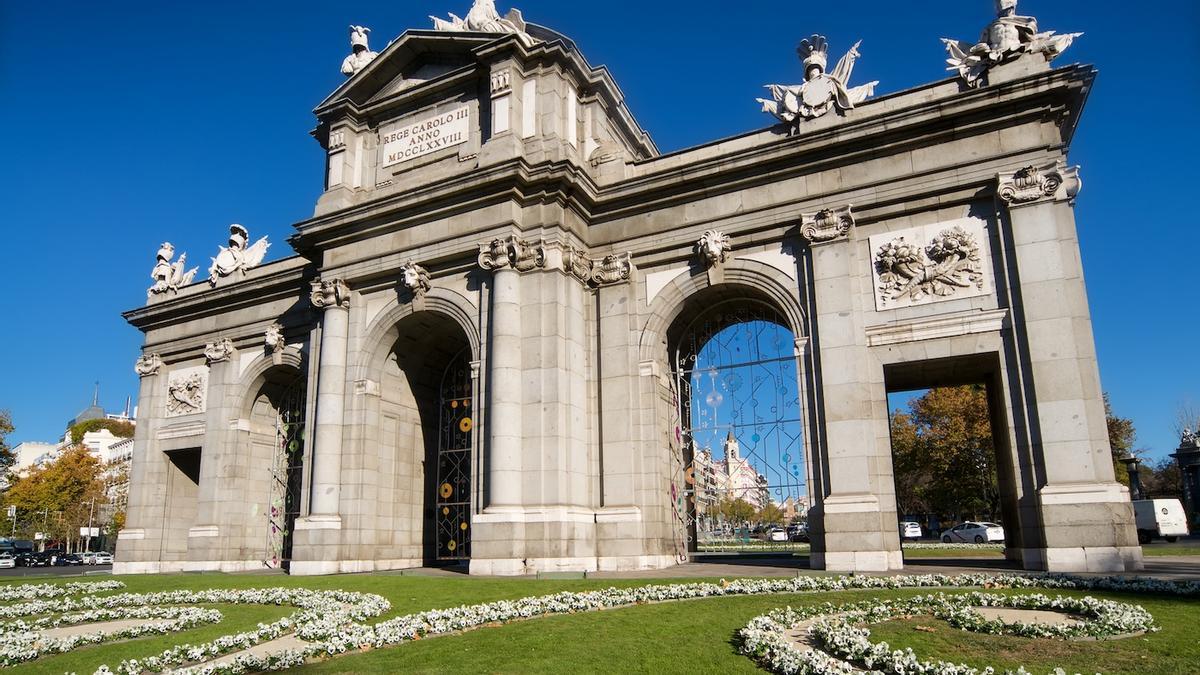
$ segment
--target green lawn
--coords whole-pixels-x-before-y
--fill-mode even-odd
[[[752,617],[776,607],[828,601],[845,602],[883,596],[900,597],[920,590],[726,598],[646,605],[622,609],[537,619],[332,659],[303,669],[312,672],[378,672],[535,673],[539,672],[626,673],[756,672],[756,666],[732,645],[733,634]],[[1146,596],[1128,597],[1112,594],[1095,594],[1144,605],[1167,630],[1144,638],[1102,643],[1051,643],[1012,638],[995,638],[960,632],[930,620],[898,621],[874,627],[874,634],[898,647],[911,647],[924,656],[944,655],[979,665],[1022,665],[1044,673],[1061,664],[1071,672],[1140,673],[1193,673],[1200,658],[1194,627],[1200,623],[1200,602]],[[379,574],[330,577],[266,577],[211,574],[122,577],[128,591],[289,586],[371,592],[388,597],[394,608],[382,618],[424,610],[572,590],[661,583],[644,581],[435,578]],[[116,666],[122,658],[149,656],[181,641],[197,642],[251,627],[258,621],[270,621],[290,611],[286,607],[220,606],[226,617],[221,623],[175,634],[89,648],[24,665],[15,670],[33,673],[91,672],[100,663]],[[914,625],[935,627],[933,634],[913,630]]]

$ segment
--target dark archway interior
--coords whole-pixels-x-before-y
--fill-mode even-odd
[[[251,402],[249,443],[237,461],[244,463],[243,492],[247,503],[259,504],[258,515],[246,514],[253,520],[262,519],[262,531],[257,542],[252,538],[244,543],[242,554],[247,557],[262,556],[265,563],[286,569],[290,567],[294,527],[303,505],[303,468],[307,427],[305,417],[307,406],[305,376],[293,367],[280,366],[268,370],[263,377],[264,381]]]
[[[462,442],[461,437],[447,436],[462,421],[450,411],[461,411],[460,404],[451,409],[442,394],[448,376],[461,381],[462,372],[471,359],[469,342],[461,327],[449,317],[433,312],[418,312],[402,320],[397,326],[398,336],[391,356],[398,378],[384,382],[384,400],[391,399],[406,409],[416,428],[406,438],[421,440],[421,447],[409,449],[419,476],[414,476],[414,487],[419,484],[420,494],[410,495],[411,515],[419,508],[421,551],[426,565],[454,563],[450,558],[466,559],[470,549],[459,543],[452,552],[445,551],[445,541],[438,545],[438,451],[450,438]],[[468,384],[468,392],[457,392],[472,400]],[[402,454],[405,450],[403,440],[400,444]],[[471,469],[469,463],[466,468],[469,478]],[[469,493],[464,500],[471,502]]]

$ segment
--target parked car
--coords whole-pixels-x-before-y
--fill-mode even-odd
[[[1138,539],[1141,544],[1148,544],[1156,537],[1165,539],[1168,543],[1174,543],[1181,537],[1190,535],[1185,512],[1182,505],[1178,499],[1155,499],[1153,500],[1134,500],[1133,505]]]
[[[767,534],[767,541],[772,542],[787,542],[788,540],[787,532],[782,528],[777,527],[769,530]]]
[[[14,568],[16,565],[15,557],[8,553],[3,553],[5,554],[0,554],[0,569]]]
[[[76,554],[63,554],[56,556],[53,562],[53,566],[75,566],[82,565],[82,558]]]
[[[809,537],[808,528],[806,523],[801,523],[797,524],[789,525],[787,532],[789,541],[796,542],[809,542]]]
[[[17,555],[15,559],[17,565],[26,567],[45,566],[49,559],[42,554],[33,552],[22,552]]]
[[[902,539],[919,540],[922,536],[922,529],[919,523],[911,521],[900,522],[900,535]]]
[[[95,560],[96,552],[92,552],[84,552],[80,554],[81,560],[81,564],[86,565],[95,565]]]
[[[943,543],[974,543],[979,544],[995,542],[1003,543],[1005,539],[1004,528],[997,524],[986,522],[981,523],[968,521],[943,532],[941,539]]]
[[[113,554],[102,551],[96,553],[94,560],[95,560],[94,565],[109,565],[113,564]]]

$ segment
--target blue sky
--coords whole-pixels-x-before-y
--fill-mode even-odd
[[[9,300],[0,342],[0,408],[11,408],[18,428],[12,440],[50,440],[60,435],[65,421],[90,402],[93,381],[102,382],[102,404],[116,410],[137,390],[132,368],[141,338],[118,314],[143,303],[157,244],[168,239],[204,269],[234,221],[275,242],[271,257],[284,256],[292,224],[309,216],[321,188],[323,154],[308,134],[314,125],[311,108],[340,83],[349,23],[369,25],[376,50],[409,27],[429,27],[428,14],[466,13],[471,0],[379,0],[372,2],[0,2],[0,121],[5,132],[5,161],[0,162],[0,280]],[[1075,0],[1023,0],[1021,12],[1038,16],[1044,29],[1087,33],[1059,62],[1094,63],[1102,71],[1074,144],[1072,160],[1082,165],[1085,186],[1076,209],[1104,383],[1118,413],[1136,420],[1140,445],[1159,456],[1174,449],[1174,409],[1184,400],[1200,403],[1196,253],[1200,239],[1192,212],[1200,87],[1194,64],[1200,61],[1200,3],[1184,0],[1137,4]],[[808,34],[823,32],[839,55],[856,39],[864,39],[856,81],[881,80],[880,95],[945,77],[941,36],[973,40],[992,15],[992,0],[870,1],[814,3],[680,1],[576,3],[529,0],[518,3],[526,18],[572,36],[592,63],[608,65],[628,97],[629,107],[665,152],[770,125],[754,101],[764,83],[797,81],[796,43]]]

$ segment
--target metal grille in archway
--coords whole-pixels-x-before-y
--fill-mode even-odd
[[[288,567],[292,554],[292,536],[296,519],[299,515],[303,480],[302,466],[306,428],[305,423],[305,409],[306,403],[304,381],[301,379],[286,389],[278,401],[274,455],[271,471],[271,485],[268,512],[268,567]]]
[[[807,517],[806,468],[804,464],[802,410],[794,336],[779,313],[763,304],[739,302],[715,306],[686,328],[676,345],[674,378],[678,413],[675,456],[676,478],[672,486],[680,558],[691,552],[741,552],[795,546],[795,542],[771,541],[770,530],[777,527],[785,531],[773,538],[787,537],[787,524]]]
[[[472,398],[472,382],[469,350],[463,350],[451,363],[444,374],[440,391],[440,424],[436,463],[435,502],[435,535],[436,559],[445,561],[470,559],[470,496],[472,437],[475,415]]]

